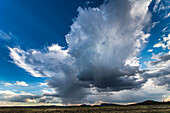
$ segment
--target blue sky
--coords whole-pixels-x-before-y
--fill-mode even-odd
[[[148,99],[152,99],[161,101],[170,99],[169,95],[170,53],[170,36],[169,32],[170,20],[170,2],[167,0],[143,0],[139,1],[129,0],[110,0],[106,1],[100,0],[87,0],[83,1],[79,0],[49,0],[18,0],[14,1],[10,0],[2,0],[0,3],[0,87],[0,105],[31,105],[54,104],[58,105],[67,104],[80,104],[85,103],[90,104],[104,102],[123,103],[127,103],[143,101]]]

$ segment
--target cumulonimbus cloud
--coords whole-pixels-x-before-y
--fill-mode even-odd
[[[102,91],[118,91],[128,89],[135,89],[140,88],[147,80],[137,76],[145,71],[140,70],[139,67],[137,55],[142,47],[142,44],[147,42],[149,35],[143,32],[143,28],[149,23],[150,19],[150,14],[148,10],[148,7],[151,1],[152,0],[111,0],[103,4],[99,7],[95,8],[78,8],[78,17],[76,18],[71,26],[71,30],[66,36],[66,40],[69,48],[63,48],[57,44],[53,44],[52,46],[48,47],[44,50],[40,50],[30,49],[26,51],[19,48],[9,48],[11,57],[16,65],[24,69],[31,74],[36,77],[50,77],[51,79],[47,80],[48,86],[55,89],[58,97],[62,99],[63,103],[81,103],[85,99],[87,95],[91,94],[90,89],[94,87],[98,88]]]

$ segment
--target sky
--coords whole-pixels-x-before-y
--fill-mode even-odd
[[[14,0],[1,0],[0,3],[0,106],[37,105],[64,105],[87,104],[99,104],[103,102],[125,104],[146,101],[144,100],[170,101],[170,12],[170,1],[166,0],[78,0]]]

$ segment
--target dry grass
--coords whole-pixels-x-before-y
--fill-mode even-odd
[[[170,105],[138,105],[136,106],[114,106],[92,107],[75,107],[59,108],[0,108],[0,113],[170,113]]]

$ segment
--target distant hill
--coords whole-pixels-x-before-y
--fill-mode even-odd
[[[127,105],[122,105],[111,103],[102,103],[99,105],[89,105],[83,104],[79,106],[54,106],[56,105],[48,106],[3,106],[5,107],[1,106],[0,107],[1,108],[62,108],[77,107],[98,107],[102,106],[100,107],[105,106],[130,106],[145,105],[157,105],[166,104],[170,105],[170,102],[160,102],[152,100],[148,100],[143,102]]]
[[[170,102],[161,102],[152,100],[148,100],[140,103],[132,104],[130,105],[155,105],[166,104],[170,104]]]
[[[162,104],[164,102],[159,102],[152,100],[148,100],[140,103],[135,104],[138,105],[149,105],[158,104]]]
[[[102,103],[99,105],[92,105],[97,107],[98,106],[122,106],[122,105],[111,103]]]

